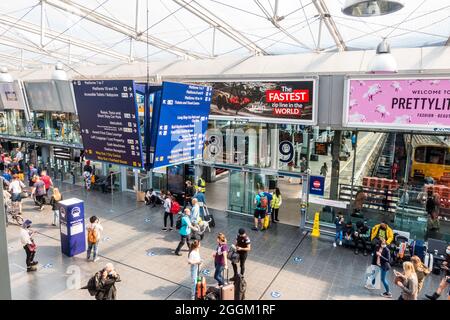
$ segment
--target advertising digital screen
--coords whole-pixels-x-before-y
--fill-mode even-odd
[[[178,164],[188,162],[199,159],[202,159],[205,136],[207,128],[212,92],[211,87],[169,82],[163,82],[162,91],[159,98],[160,102],[154,105],[159,110],[154,110],[152,122],[151,159],[154,168]]]
[[[85,158],[93,160],[100,161],[138,168],[143,168],[142,145],[138,112],[135,95],[134,81],[128,80],[94,80],[92,81],[73,81],[73,85],[85,152]]]
[[[328,155],[328,145],[327,143],[319,142],[315,142],[315,154],[320,155]]]
[[[380,129],[399,129],[427,131],[450,131],[450,78],[427,78],[391,78],[349,79],[347,83],[347,91],[344,112],[344,126]]]
[[[211,104],[211,119],[226,119],[235,118],[280,123],[315,124],[316,120],[316,80],[311,79],[307,80],[277,81],[252,81],[202,82],[198,84],[212,86],[213,90],[213,94]]]

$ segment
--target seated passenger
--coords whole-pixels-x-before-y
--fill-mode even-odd
[[[343,231],[344,240],[343,243],[345,247],[348,247],[353,244],[353,237],[354,229],[353,225],[351,221],[347,221],[345,225]]]
[[[387,245],[390,245],[394,238],[393,230],[387,225],[386,221],[383,221],[379,224],[375,225],[372,229],[371,234],[371,238],[372,246],[373,248],[380,244],[381,240],[383,239],[385,240]]]
[[[366,240],[365,236],[368,232],[369,228],[366,223],[367,222],[358,221],[356,224],[356,230],[353,235],[353,240],[355,245],[355,249],[354,253],[359,255],[359,251],[358,247],[359,243],[361,243],[363,248],[363,255],[367,257],[367,251]]]

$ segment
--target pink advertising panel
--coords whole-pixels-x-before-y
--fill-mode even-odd
[[[429,131],[443,131],[450,132],[450,78],[427,78],[406,78],[396,79],[392,78],[349,79],[347,83],[347,92],[344,105],[344,126],[380,129],[397,129]]]

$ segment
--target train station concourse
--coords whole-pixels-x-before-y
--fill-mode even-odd
[[[267,307],[283,300],[377,300],[387,305],[395,300],[450,300],[450,0],[370,0],[157,0],[6,0],[0,2],[0,182],[0,300],[177,300],[186,316],[190,306],[215,304],[190,300],[237,300]]]

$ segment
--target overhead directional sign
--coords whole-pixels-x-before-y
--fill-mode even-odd
[[[160,101],[155,103],[154,111],[152,117],[151,161],[154,168],[178,164],[188,162],[202,158],[205,136],[207,128],[212,92],[212,87],[168,82],[163,82],[162,91],[160,97]]]
[[[139,168],[143,167],[142,145],[138,112],[135,96],[135,90],[134,81],[130,80],[95,80],[93,81],[73,81],[73,85],[84,147],[86,151],[84,156],[88,159]]]

